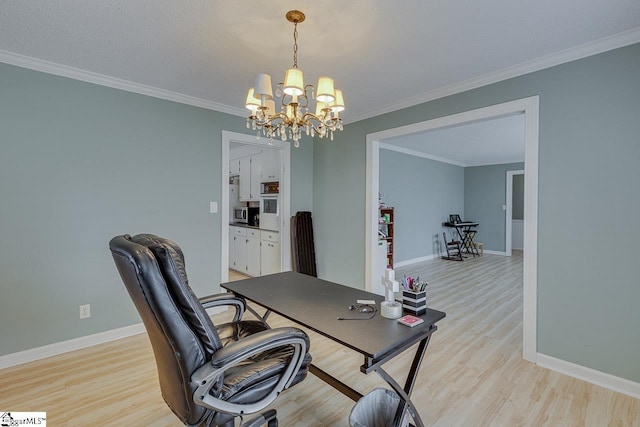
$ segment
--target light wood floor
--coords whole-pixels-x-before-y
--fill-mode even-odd
[[[640,426],[640,400],[636,399],[538,367],[522,360],[522,256],[517,254],[512,258],[490,255],[458,262],[437,259],[399,270],[397,274],[419,275],[430,282],[427,292],[429,306],[447,313],[433,337],[421,369],[413,398],[427,426]],[[0,411],[46,411],[51,426],[175,426],[180,425],[160,397],[152,353],[145,333],[136,336],[0,371]],[[353,403],[310,374],[306,380],[281,395],[275,406],[282,426],[346,426]],[[315,364],[364,393],[385,384],[376,374],[364,375],[358,371],[363,359],[354,353],[315,334],[310,334]],[[385,366],[387,372],[403,382],[410,362],[411,350]],[[287,324],[282,318],[272,317],[274,327]],[[223,321],[229,314],[214,315],[214,321]]]
[[[234,281],[246,279],[252,277],[241,273],[231,269],[229,269],[228,272],[228,278],[229,282]]]

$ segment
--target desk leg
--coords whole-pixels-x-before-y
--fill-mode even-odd
[[[420,342],[412,363],[411,368],[408,374],[404,389],[387,373],[383,370],[381,366],[376,367],[375,370],[393,389],[397,393],[401,400],[394,418],[394,426],[399,426],[403,418],[406,411],[408,410],[417,427],[425,427],[416,408],[410,398],[411,393],[415,384],[416,378],[430,339],[430,335]]]
[[[247,311],[251,312],[255,317],[261,320],[266,324],[267,324],[266,320],[271,313],[271,310],[267,309],[264,315],[261,315],[250,306],[248,304],[246,307]]]
[[[342,382],[311,363],[308,366],[309,372],[341,393],[356,402],[364,396],[357,391]]]

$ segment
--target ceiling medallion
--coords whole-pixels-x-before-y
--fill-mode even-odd
[[[254,87],[250,88],[247,95],[245,105],[251,112],[247,120],[247,128],[257,131],[257,136],[262,135],[269,138],[271,143],[274,138],[281,138],[283,142],[290,138],[294,143],[294,147],[298,147],[303,131],[309,136],[322,138],[329,137],[332,141],[334,131],[343,129],[342,121],[338,114],[345,109],[342,91],[334,88],[334,82],[332,78],[324,76],[319,77],[316,88],[312,84],[303,85],[303,72],[298,68],[297,59],[298,46],[297,41],[298,34],[297,25],[305,20],[305,15],[301,11],[293,10],[286,13],[287,20],[294,24],[294,32],[293,67],[287,70],[283,82],[277,84],[275,94],[280,104],[280,111],[276,113],[276,104],[273,98],[273,94],[270,74],[259,74],[255,81]],[[311,108],[310,102],[315,100],[315,110]]]

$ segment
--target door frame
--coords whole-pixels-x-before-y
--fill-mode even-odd
[[[375,247],[377,239],[377,227],[379,183],[379,158],[380,140],[482,120],[523,113],[525,117],[525,195],[524,215],[527,219],[524,226],[523,291],[523,358],[536,364],[537,354],[537,274],[538,200],[538,155],[539,133],[539,95],[529,97],[408,125],[373,133],[366,135],[366,196],[365,219],[365,284],[367,290],[371,289],[375,269],[374,262]]]
[[[276,148],[280,150],[280,185],[279,189],[280,201],[280,249],[281,271],[287,271],[291,269],[290,230],[290,185],[290,170],[291,144],[277,140],[270,141],[268,138],[228,131],[222,131],[221,174],[221,249],[220,255],[221,265],[221,283],[228,282],[229,258],[229,176],[230,146],[232,142],[263,147]]]
[[[525,170],[514,170],[510,171],[507,171],[506,180],[506,195],[505,200],[506,200],[505,223],[505,252],[507,256],[512,256],[512,239],[513,205],[513,179],[515,175],[524,175]],[[525,200],[526,202],[526,195]]]

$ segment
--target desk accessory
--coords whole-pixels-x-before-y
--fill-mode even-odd
[[[367,320],[372,319],[375,315],[377,311],[374,300],[372,301],[373,305],[364,303],[360,303],[360,301],[367,301],[365,300],[358,300],[357,304],[350,305],[347,309],[351,311],[354,310],[360,313],[369,314],[369,317],[346,317],[338,316],[336,320]]]
[[[402,316],[402,305],[395,301],[395,292],[399,291],[399,282],[395,280],[395,272],[393,269],[387,268],[384,275],[381,278],[382,285],[386,288],[385,293],[386,300],[381,303],[381,316],[391,319],[396,319]]]
[[[412,292],[424,292],[428,284],[426,281],[421,281],[419,276],[413,278],[409,276],[403,275],[403,280],[401,284],[405,290]]]
[[[427,309],[426,302],[426,292],[425,290],[428,284],[426,281],[421,281],[418,275],[416,279],[406,276],[404,276],[402,283],[403,287],[402,298],[402,302],[404,313],[419,316],[425,314]]]
[[[416,317],[412,315],[406,315],[398,319],[398,322],[404,325],[411,327],[413,327],[419,324],[423,323],[423,319]]]
[[[402,294],[403,305],[404,312],[415,316],[419,316],[425,314],[427,309],[426,302],[426,291],[418,292],[413,292],[404,290]]]

